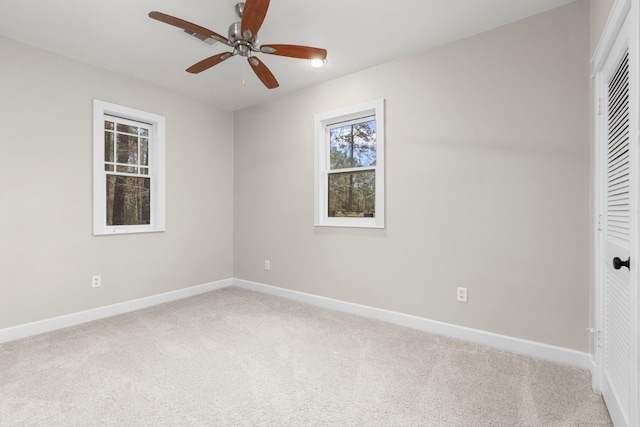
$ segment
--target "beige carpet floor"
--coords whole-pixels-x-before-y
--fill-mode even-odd
[[[342,313],[338,313],[237,288],[229,288],[127,314],[0,345],[0,426],[374,426],[537,427],[542,426],[599,427],[612,425],[602,399],[591,392],[589,373],[565,366],[496,351],[402,327]]]

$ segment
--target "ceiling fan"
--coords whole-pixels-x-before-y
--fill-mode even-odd
[[[246,0],[245,2],[236,4],[235,10],[241,20],[232,24],[229,28],[227,38],[208,29],[184,20],[156,11],[149,12],[149,17],[164,23],[172,25],[182,29],[186,32],[202,40],[213,39],[234,49],[230,52],[225,52],[207,58],[186,69],[189,73],[199,73],[212,67],[236,55],[245,56],[257,76],[267,88],[274,89],[280,85],[266,65],[253,54],[260,53],[311,60],[316,59],[325,60],[328,52],[324,49],[305,46],[281,44],[258,45],[258,32],[265,18],[270,0]]]

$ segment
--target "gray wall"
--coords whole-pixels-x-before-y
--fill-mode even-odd
[[[0,141],[2,165],[0,169],[0,328],[16,325],[232,277],[232,149],[233,141],[232,114],[146,84],[0,38]],[[167,144],[167,231],[163,233],[92,237],[92,98],[100,99],[166,116]],[[102,288],[91,289],[90,276],[102,274]]]
[[[588,2],[582,1],[424,53],[381,65],[265,105],[236,112],[234,146],[234,273],[235,277],[587,352],[590,302],[589,271],[589,83],[590,19]],[[387,117],[386,230],[313,228],[313,114],[381,97],[386,99]],[[469,287],[469,304],[455,302],[456,286]],[[263,270],[263,260],[271,259],[271,271]]]
[[[590,21],[591,33],[590,35],[591,51],[593,53],[598,43],[605,26],[611,10],[615,1],[616,0],[590,0]]]

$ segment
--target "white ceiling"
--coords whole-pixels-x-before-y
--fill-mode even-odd
[[[399,57],[422,51],[570,3],[576,0],[272,0],[259,36],[260,43],[298,44],[328,49],[328,62],[324,68],[314,70],[303,60],[260,54],[261,58],[279,81],[280,88],[267,90],[253,73],[245,58],[235,57],[199,74],[190,74],[183,70],[208,56],[229,50],[226,46],[218,44],[210,46],[186,35],[178,28],[150,19],[147,12],[156,10],[194,23],[226,36],[229,25],[237,19],[234,10],[235,0],[0,0],[0,36],[8,38],[89,64],[144,80],[231,111],[272,100],[296,90],[345,75]]]

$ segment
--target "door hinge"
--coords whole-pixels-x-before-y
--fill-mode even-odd
[[[603,113],[602,102],[602,98],[598,98],[597,100],[597,104],[596,108],[597,112],[597,115],[602,115]]]
[[[587,328],[587,331],[593,334],[594,338],[594,342],[597,348],[601,348],[602,347],[601,340],[601,331],[594,328]]]

